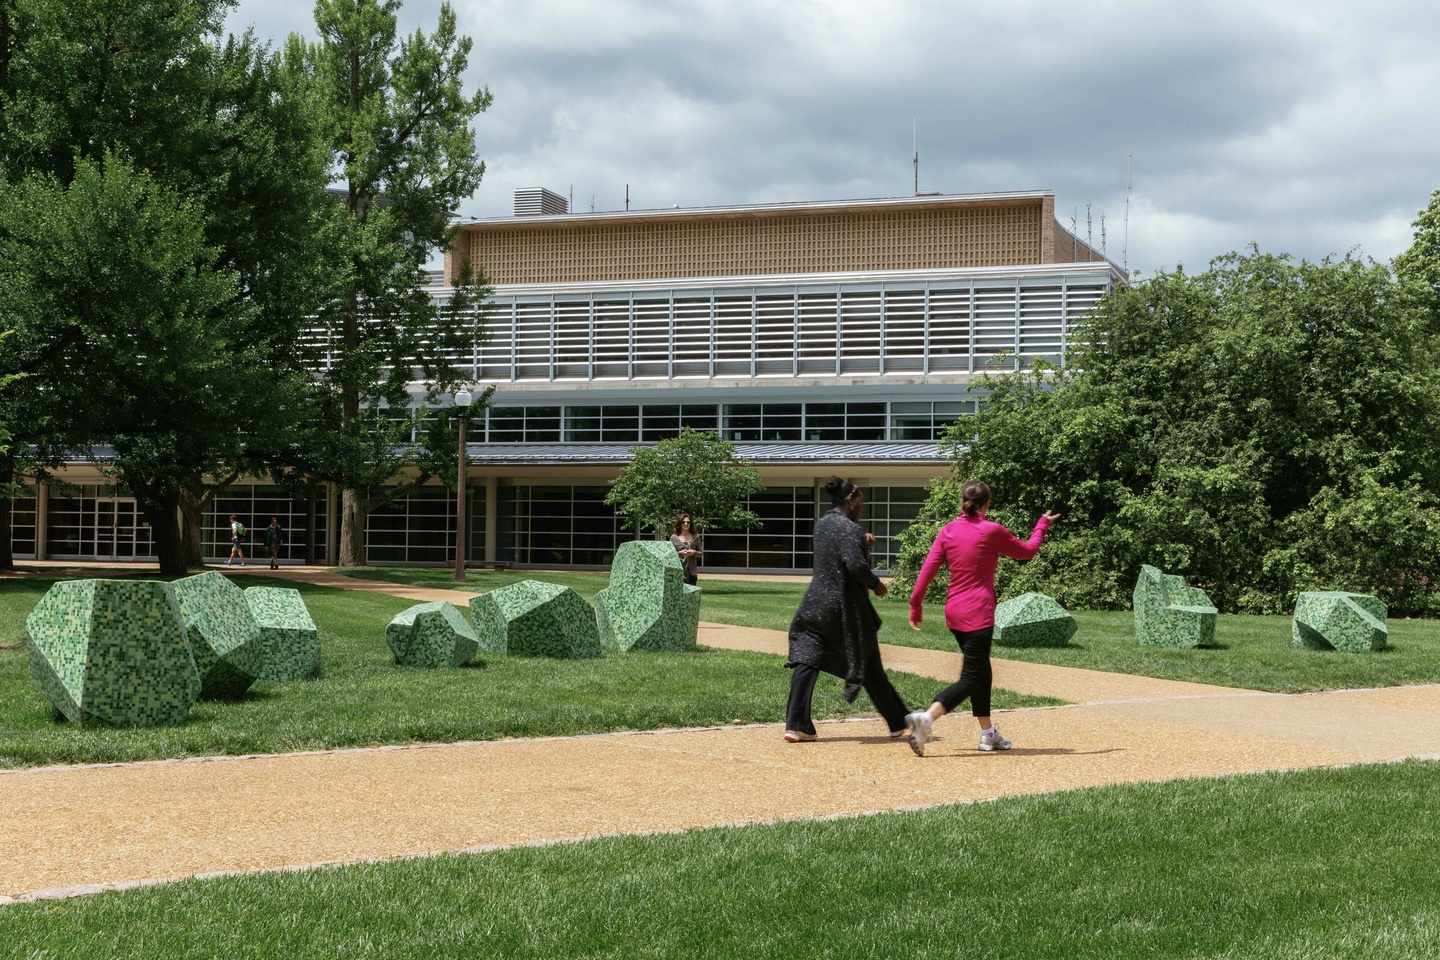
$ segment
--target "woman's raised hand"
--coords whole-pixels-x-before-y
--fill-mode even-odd
[[[1060,518],[1061,514],[1051,511],[1046,511],[1042,517],[1052,522]]]

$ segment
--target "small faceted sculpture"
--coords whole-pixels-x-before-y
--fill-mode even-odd
[[[1027,593],[999,604],[995,612],[995,643],[1002,646],[1019,647],[1064,647],[1077,630],[1076,621],[1057,601],[1043,594]]]
[[[601,642],[594,608],[572,589],[555,584],[526,579],[475,597],[470,600],[470,614],[482,649],[491,653],[524,656],[542,656],[563,659],[584,659],[601,656]]]
[[[602,644],[605,648],[621,652],[632,650],[693,650],[697,642],[701,589],[684,583],[682,566],[675,549],[666,541],[632,541],[621,544],[614,559],[608,586],[596,594],[595,603]]]
[[[398,664],[426,668],[458,667],[470,661],[479,649],[476,633],[461,611],[449,602],[439,601],[414,605],[399,613],[386,628],[386,640]]]
[[[217,571],[208,572],[174,581],[174,591],[200,677],[202,697],[237,698],[244,694],[259,676],[262,664],[261,633],[242,590]]]
[[[260,629],[261,660],[258,675],[260,679],[285,682],[314,678],[320,671],[321,646],[318,631],[299,591],[293,588],[255,586],[244,591],[246,601]]]
[[[1292,646],[1299,648],[1353,652],[1369,652],[1383,650],[1388,643],[1387,606],[1375,596],[1335,591],[1300,592],[1292,621]]]
[[[1143,565],[1133,593],[1135,636],[1140,645],[1191,648],[1213,645],[1217,611],[1203,590],[1187,585],[1182,577],[1166,574],[1151,565]]]
[[[80,726],[148,727],[176,723],[184,717],[199,698],[201,684],[171,584],[157,581],[74,580],[55,583],[26,618],[25,633],[32,681],[61,714]]]

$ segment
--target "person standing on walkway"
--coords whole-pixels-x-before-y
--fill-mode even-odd
[[[284,545],[284,535],[277,518],[272,516],[264,535],[264,541],[269,553],[270,561],[270,569],[278,569],[279,565],[278,561],[281,549]]]
[[[879,618],[868,597],[869,590],[883,598],[887,587],[871,569],[870,554],[874,539],[859,526],[865,500],[858,486],[833,477],[824,485],[834,507],[816,522],[813,541],[813,578],[790,625],[788,663],[793,672],[786,714],[785,741],[793,742],[813,741],[818,736],[811,715],[813,692],[820,671],[836,675],[845,680],[844,699],[852,702],[862,686],[888,724],[892,738],[905,736],[907,708],[889,681],[881,660],[878,642]]]
[[[698,557],[702,556],[701,545],[701,536],[695,531],[692,518],[688,513],[682,512],[673,524],[670,541],[682,563],[684,583],[697,586],[698,580]]]
[[[235,515],[231,515],[230,520],[232,548],[229,558],[225,561],[225,565],[231,565],[232,561],[238,560],[240,566],[245,566],[245,559],[242,547],[242,541],[245,531],[244,525],[240,523]]]
[[[906,716],[910,746],[921,757],[932,735],[933,722],[950,712],[968,697],[981,730],[980,751],[1009,750],[1013,744],[992,725],[990,714],[992,679],[990,656],[995,617],[996,598],[994,580],[999,556],[1025,561],[1035,557],[1051,524],[1060,515],[1047,511],[1037,522],[1029,541],[1021,542],[1002,525],[985,519],[992,499],[989,485],[976,481],[963,486],[960,516],[941,528],[919,572],[910,600],[910,625],[918,631],[923,620],[923,599],[942,562],[949,567],[950,580],[944,617],[962,652],[962,668],[958,681],[942,690],[927,711],[918,711]]]

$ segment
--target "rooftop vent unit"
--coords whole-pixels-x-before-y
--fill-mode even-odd
[[[514,216],[560,215],[569,213],[567,200],[562,196],[543,188],[516,189],[514,196]]]

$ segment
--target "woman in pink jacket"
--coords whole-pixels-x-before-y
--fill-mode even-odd
[[[932,723],[969,698],[981,730],[980,751],[1008,750],[1013,745],[991,724],[990,707],[992,676],[990,657],[996,602],[994,582],[998,558],[1004,556],[1023,561],[1035,557],[1050,525],[1059,515],[1047,511],[1038,521],[1028,542],[1021,542],[1002,525],[985,519],[992,493],[986,483],[975,481],[963,486],[961,516],[942,527],[919,573],[910,601],[910,624],[919,631],[923,616],[923,599],[943,560],[949,567],[950,581],[944,616],[962,651],[962,669],[958,681],[945,688],[928,709],[907,715],[910,745],[916,754],[923,757],[925,744],[932,738]]]

